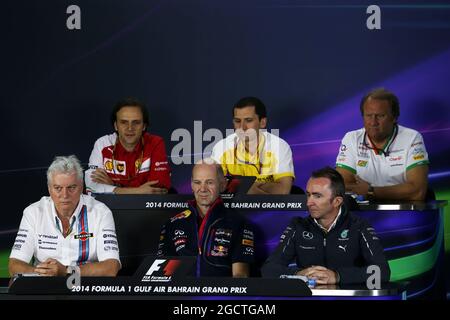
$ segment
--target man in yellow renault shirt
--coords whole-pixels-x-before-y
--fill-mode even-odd
[[[289,194],[295,177],[294,172],[291,147],[282,139],[277,136],[262,129],[266,129],[267,121],[267,114],[265,105],[258,98],[252,97],[246,97],[239,100],[233,107],[233,123],[235,132],[219,142],[214,146],[211,157],[216,161],[221,164],[225,174],[229,176],[255,176],[256,180],[249,190],[248,194]]]

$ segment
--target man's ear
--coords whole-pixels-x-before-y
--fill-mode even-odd
[[[115,131],[119,132],[118,131],[117,124],[116,120],[114,123],[114,127]]]
[[[265,118],[261,118],[260,124],[260,128],[262,129],[266,129],[267,125],[267,117],[263,117]]]
[[[342,205],[344,201],[343,197],[339,196],[336,196],[333,200],[333,205],[337,208],[341,206]]]
[[[225,178],[221,179],[219,189],[220,187],[220,193],[222,193],[226,190],[227,184],[227,179],[224,177]]]

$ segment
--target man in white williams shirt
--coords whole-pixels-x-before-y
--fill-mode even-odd
[[[18,273],[35,273],[45,276],[64,276],[70,271],[68,267],[78,266],[82,276],[115,276],[120,269],[119,250],[112,213],[108,207],[90,196],[83,195],[83,171],[78,159],[74,155],[66,157],[56,157],[48,169],[47,174],[48,190],[51,197],[42,197],[39,201],[32,204],[25,209],[15,241],[9,258],[9,272],[11,276]],[[34,264],[30,265],[31,258],[34,258]]]

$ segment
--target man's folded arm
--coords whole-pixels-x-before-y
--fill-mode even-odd
[[[292,187],[293,182],[293,178],[289,176],[286,176],[281,178],[274,182],[260,183],[256,182],[252,187],[249,192],[249,194],[289,194]]]
[[[13,276],[14,274],[21,273],[33,273],[35,268],[31,265],[28,263],[18,259],[14,258],[10,258],[9,261],[8,267],[10,276]]]

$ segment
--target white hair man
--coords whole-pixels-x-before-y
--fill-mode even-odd
[[[104,204],[87,195],[83,195],[83,169],[75,155],[56,157],[47,171],[47,180],[50,197],[45,196],[25,209],[23,215],[17,236],[10,255],[9,264],[9,275],[20,273],[36,273],[43,276],[63,276],[67,274],[69,266],[79,266],[82,276],[115,276],[120,269],[119,250],[112,213]],[[34,258],[34,264],[30,265],[31,258]]]

